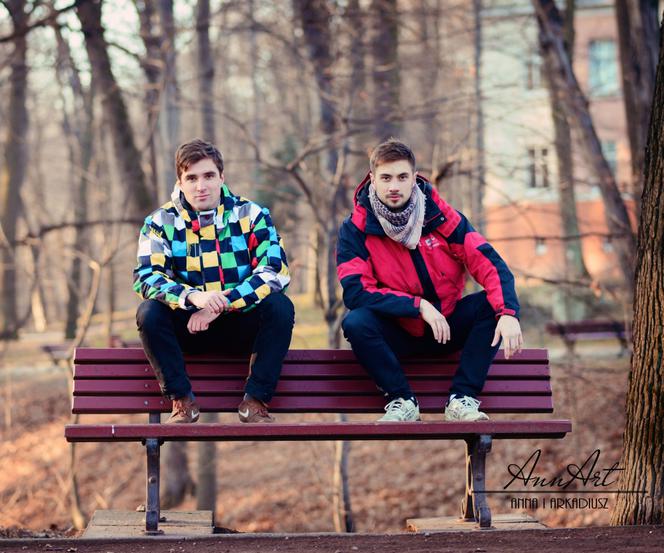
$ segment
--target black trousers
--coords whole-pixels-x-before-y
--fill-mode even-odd
[[[249,312],[232,312],[222,314],[204,331],[192,335],[187,329],[187,324],[194,311],[172,309],[158,300],[144,300],[137,310],[137,325],[146,355],[159,381],[163,394],[173,400],[189,395],[192,389],[185,368],[183,353],[218,353],[254,355],[245,389],[246,393],[264,402],[269,402],[273,395],[281,372],[282,363],[290,344],[294,322],[294,307],[289,298],[282,293],[271,293]]]
[[[494,311],[487,299],[485,291],[463,297],[457,304],[454,311],[447,319],[451,332],[451,339],[445,344],[437,343],[428,324],[424,337],[416,337],[409,334],[392,318],[382,316],[367,308],[361,308],[350,311],[344,320],[342,325],[346,339],[350,342],[355,355],[389,400],[414,397],[399,360],[403,356],[420,354],[443,355],[462,350],[459,366],[453,378],[450,393],[475,397],[481,392],[490,366],[500,345],[491,346],[497,322]]]

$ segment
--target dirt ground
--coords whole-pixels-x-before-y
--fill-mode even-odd
[[[444,533],[417,535],[378,535],[358,534],[354,535],[282,536],[228,535],[186,540],[106,540],[102,541],[76,540],[0,540],[0,553],[47,552],[60,551],[74,553],[195,553],[218,552],[235,553],[278,552],[282,553],[313,551],[321,553],[401,553],[405,551],[409,553],[509,553],[531,549],[526,545],[536,542],[539,550],[555,553],[571,552],[598,553],[613,551],[624,553],[661,553],[664,548],[664,526],[648,527],[625,527],[514,531],[488,531],[468,533]]]
[[[0,410],[0,456],[4,467],[0,474],[0,536],[75,536],[70,515],[69,446],[63,438],[63,426],[68,422],[70,405],[66,370],[16,373],[10,383],[4,382],[3,406],[12,408]],[[218,443],[216,525],[242,532],[317,533],[334,531],[332,511],[334,444],[330,442],[302,443],[244,443]],[[349,461],[352,508],[357,531],[367,533],[403,533],[406,518],[458,515],[464,484],[465,463],[462,441],[387,442],[352,442]],[[568,463],[581,463],[595,450],[601,450],[598,468],[607,468],[620,460],[628,358],[616,358],[610,351],[603,357],[586,357],[571,365],[560,362],[552,363],[557,418],[572,418],[574,431],[563,440],[495,441],[487,462],[488,489],[500,489],[506,482],[508,464],[525,461],[538,447],[543,452],[537,471],[552,476],[565,468]],[[83,512],[88,517],[97,509],[134,509],[145,501],[145,455],[141,444],[77,444],[76,467]],[[494,494],[489,499],[494,514],[526,512],[552,528],[607,526],[616,495],[606,494],[606,509],[595,506],[552,507],[515,505],[508,494]],[[407,550],[429,547],[424,537],[387,537],[387,544],[409,539]],[[575,535],[592,542],[593,537],[608,532],[612,537],[614,529],[596,528]],[[197,445],[190,444],[189,470],[195,480]],[[82,417],[82,422],[128,420],[128,417]],[[329,550],[350,551],[349,542],[340,538]],[[228,541],[228,551],[241,551],[247,541]],[[178,509],[194,510],[195,499],[190,495]],[[458,537],[460,546],[476,546],[475,538]],[[652,534],[633,529],[647,544]],[[280,421],[301,420],[301,416],[280,417]],[[366,549],[377,548],[371,538],[367,538]],[[326,419],[328,415],[309,415],[311,419]],[[486,545],[497,547],[493,537]],[[0,551],[10,542],[0,542]]]

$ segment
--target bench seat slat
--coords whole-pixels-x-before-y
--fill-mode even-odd
[[[374,383],[366,377],[355,381],[341,380],[280,380],[276,390],[276,395],[323,394],[365,395],[378,393]],[[77,380],[74,384],[74,396],[95,395],[161,395],[160,388],[155,378],[150,379],[100,380]],[[484,395],[506,394],[523,395],[551,395],[550,381],[546,380],[519,381],[501,380],[487,380],[483,390]],[[243,392],[247,380],[243,378],[232,380],[192,380],[193,391],[197,396],[212,395],[233,395],[234,397]],[[418,396],[446,394],[451,386],[451,377],[447,376],[436,380],[413,380],[410,386]]]
[[[145,362],[146,358],[142,348],[76,348],[75,363],[80,364],[86,364],[109,363],[115,361],[123,363],[130,361]],[[285,359],[286,363],[292,362],[313,363],[319,362],[326,363],[338,362],[343,363],[354,362],[355,358],[351,350],[290,350]],[[548,362],[548,353],[546,349],[528,349],[508,360],[510,364],[529,363],[536,361]],[[185,356],[185,360],[196,360],[200,362],[217,362],[221,359],[226,360],[242,360],[247,356],[216,355],[195,355]],[[494,363],[506,362],[502,350],[497,353]],[[447,360],[459,360],[459,353],[444,357]],[[439,358],[429,358],[430,361],[441,362]]]
[[[303,412],[336,413],[341,412],[356,413],[383,412],[384,399],[375,393],[370,396],[276,396],[270,403],[270,412]],[[171,412],[171,401],[158,396],[128,397],[120,396],[76,396],[73,400],[72,413],[79,414],[143,413],[152,412]],[[482,402],[481,409],[488,412],[499,413],[545,413],[553,411],[552,396],[482,396],[478,397]],[[238,394],[232,397],[202,396],[196,399],[202,411],[235,412],[242,395]],[[419,402],[421,411],[441,413],[446,394],[438,396],[423,396]]]
[[[109,425],[68,425],[65,429],[65,436],[69,442],[100,441],[138,441],[148,438],[191,441],[196,440],[252,441],[263,440],[277,441],[298,440],[320,440],[343,439],[379,440],[396,439],[402,440],[427,439],[460,439],[481,434],[491,434],[493,438],[561,438],[571,431],[571,422],[567,420],[538,420],[534,421],[505,421],[449,422],[429,421],[413,423],[368,423],[360,422],[301,424],[283,424],[277,423],[268,425],[220,424],[169,425],[163,424]]]
[[[359,364],[337,365],[306,365],[284,364],[280,379],[317,378],[366,378],[367,374]],[[75,365],[74,379],[143,378],[154,375],[152,368],[145,361],[141,363],[125,364],[117,364]],[[240,364],[219,365],[191,363],[187,365],[187,372],[191,379],[201,378],[205,379],[246,378],[248,371],[248,360]],[[527,379],[549,379],[549,366],[542,364],[498,364],[490,367],[488,379],[498,378]],[[430,378],[434,376],[446,376],[451,378],[457,365],[406,363],[404,369],[409,378]]]

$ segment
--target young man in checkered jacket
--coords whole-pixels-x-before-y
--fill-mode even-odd
[[[137,324],[146,355],[155,372],[164,395],[173,400],[173,410],[168,423],[192,423],[199,419],[199,408],[185,369],[183,353],[218,352],[251,354],[249,372],[244,397],[237,409],[241,422],[274,422],[267,409],[277,384],[283,360],[289,348],[294,320],[293,304],[283,292],[290,280],[285,252],[268,210],[246,199],[233,195],[224,183],[222,155],[214,145],[197,139],[179,146],[175,156],[177,181],[170,201],[148,215],[140,232],[136,267],[134,271],[134,289],[144,299],[137,311]]]

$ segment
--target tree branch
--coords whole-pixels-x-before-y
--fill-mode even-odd
[[[79,5],[90,0],[76,0],[71,4],[57,10],[53,10],[47,15],[38,20],[15,31],[9,35],[0,38],[0,43],[10,42],[19,37],[24,36],[33,29],[51,24],[61,14],[76,8]],[[6,2],[3,0],[2,4],[8,9]]]

